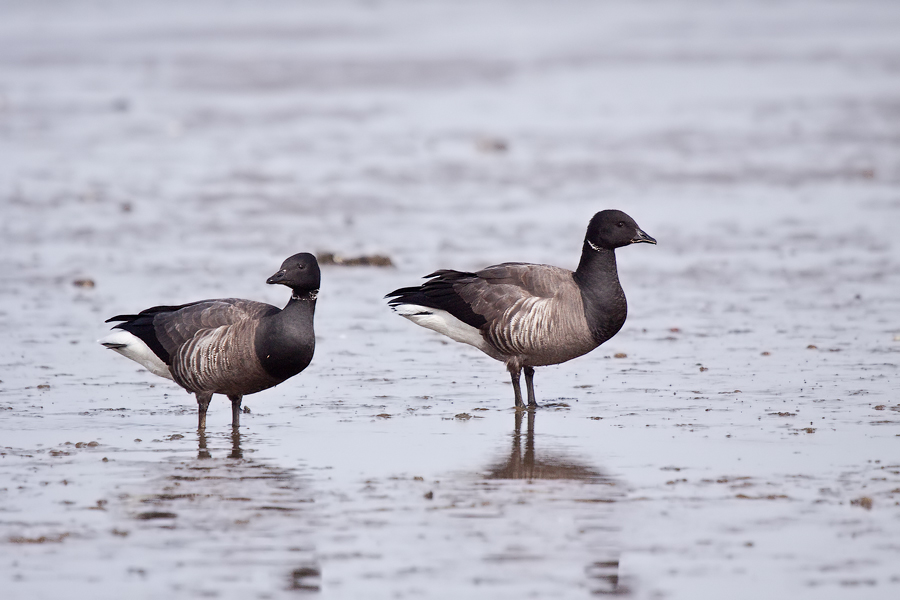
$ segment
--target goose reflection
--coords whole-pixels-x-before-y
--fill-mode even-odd
[[[131,518],[124,523],[117,521],[118,530],[153,529],[163,532],[174,531],[174,538],[159,537],[177,558],[180,573],[209,573],[204,585],[213,586],[209,595],[227,594],[231,579],[262,563],[282,581],[281,588],[303,593],[316,593],[321,588],[322,572],[310,523],[314,518],[311,508],[313,491],[302,468],[279,465],[278,461],[255,458],[258,444],[265,443],[247,429],[234,427],[229,430],[200,429],[197,433],[197,458],[183,458],[180,447],[166,460],[147,464],[147,475],[121,494]],[[247,567],[248,548],[252,551],[253,562]],[[218,570],[209,571],[211,564]]]
[[[231,451],[227,458],[236,459],[243,459],[243,452],[241,446],[241,441],[242,437],[239,427],[232,427],[231,438]],[[208,443],[205,429],[198,429],[198,453],[197,458],[202,460],[212,458],[211,454],[208,448]]]
[[[599,484],[610,491],[603,493],[604,498],[596,499],[598,510],[590,510],[602,521],[607,510],[612,510],[614,499],[621,495],[616,481],[598,469],[561,452],[538,450],[535,440],[535,409],[516,410],[509,457],[504,461],[489,466],[484,473],[485,478],[491,480],[532,480],[581,481],[592,485]],[[610,547],[607,552],[600,553],[598,548],[594,548],[592,561],[585,565],[584,570],[588,588],[593,596],[630,596],[632,591],[619,578],[619,551]],[[600,526],[605,530],[615,529],[615,525],[604,523]],[[522,422],[527,419],[526,432],[522,433]],[[582,524],[586,524],[585,517],[581,516]]]
[[[545,451],[538,452],[535,443],[534,428],[536,411],[532,409],[515,411],[515,424],[512,436],[512,447],[508,460],[489,466],[485,475],[485,479],[539,479],[607,481],[613,483],[598,470],[571,457],[560,454],[555,454]],[[527,413],[527,428],[524,443],[524,451],[521,431],[523,418]]]

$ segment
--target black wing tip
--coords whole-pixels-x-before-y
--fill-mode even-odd
[[[415,295],[434,289],[435,284],[448,284],[465,277],[477,277],[476,273],[465,272],[447,269],[440,269],[422,277],[430,280],[419,286],[412,286],[397,289],[385,295],[384,298],[395,298],[391,301],[396,301],[402,304],[401,297]]]
[[[460,271],[449,269],[440,269],[422,277],[428,279],[436,278],[440,279],[442,278],[450,280],[454,280],[466,277],[477,277],[477,273]]]
[[[138,315],[117,315],[106,320],[103,322],[108,323],[122,321],[130,321],[138,318]]]
[[[422,292],[421,286],[415,286],[411,287],[399,288],[385,295],[383,299],[390,299],[388,304],[399,304],[407,302],[410,296],[418,294]]]

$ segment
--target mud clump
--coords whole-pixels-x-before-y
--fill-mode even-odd
[[[8,539],[9,543],[16,544],[33,544],[56,543],[60,543],[66,539],[71,534],[67,533],[63,533],[56,536],[40,536],[36,538],[30,538],[22,536],[11,537]]]
[[[475,145],[476,149],[484,153],[506,153],[509,149],[509,143],[505,140],[501,138],[487,137],[476,139]]]
[[[871,510],[873,506],[873,500],[869,497],[862,497],[857,499],[851,500],[851,506],[858,506],[867,510]]]
[[[135,519],[140,520],[172,519],[177,518],[177,514],[172,512],[152,511],[147,512],[143,512],[135,515]]]
[[[321,252],[317,254],[317,259],[320,265],[345,266],[363,266],[386,267],[393,267],[394,265],[390,257],[376,254],[353,257],[346,257],[330,252]]]
[[[751,496],[743,494],[738,494],[734,497],[738,499],[749,500],[774,500],[789,499],[788,495],[780,494],[775,494],[755,496]]]
[[[320,590],[320,586],[318,581],[321,576],[321,572],[317,567],[309,566],[305,566],[294,569],[290,574],[290,580],[289,589],[294,590],[312,591],[316,592]]]

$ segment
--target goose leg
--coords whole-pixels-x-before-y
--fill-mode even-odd
[[[232,427],[239,427],[240,423],[241,405],[242,399],[242,395],[229,395],[228,397],[231,402],[232,406]]]
[[[509,369],[510,374],[515,397],[515,407],[523,409],[524,405],[521,392],[520,381],[521,369],[519,368],[510,366]]]
[[[206,425],[206,414],[213,394],[208,392],[197,392],[196,396],[198,404],[199,412],[198,430],[204,430]]]
[[[534,371],[533,367],[527,366],[524,369],[526,386],[527,390],[528,404],[530,408],[537,407],[535,396],[533,383]]]

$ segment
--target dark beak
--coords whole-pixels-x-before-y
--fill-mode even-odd
[[[631,241],[631,243],[644,243],[657,244],[657,241],[652,237],[642,230],[638,228],[635,236]]]
[[[277,284],[283,282],[286,271],[285,270],[281,270],[267,279],[266,284]]]

